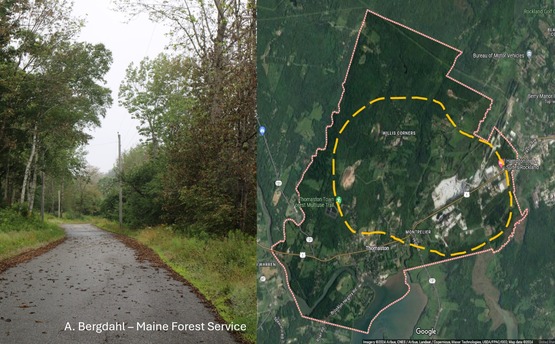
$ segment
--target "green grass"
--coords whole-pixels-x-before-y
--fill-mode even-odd
[[[87,221],[101,228],[112,232],[131,236],[152,249],[160,256],[163,261],[197,288],[215,307],[224,320],[230,323],[246,324],[247,328],[246,332],[242,334],[245,339],[252,343],[256,342],[256,268],[255,239],[237,231],[231,232],[224,238],[213,238],[201,239],[187,236],[163,226],[133,231],[125,228],[120,230],[117,223],[102,218],[86,218]]]
[[[6,209],[0,209],[0,260],[10,258],[28,250],[40,247],[60,239],[64,237],[65,233],[58,225],[47,222],[43,223],[36,215],[24,216],[15,211]]]

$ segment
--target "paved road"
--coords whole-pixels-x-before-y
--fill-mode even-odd
[[[214,317],[188,287],[173,279],[165,270],[156,268],[147,263],[140,263],[135,258],[134,251],[123,244],[110,234],[89,225],[66,225],[67,240],[49,252],[30,261],[19,265],[0,274],[0,343],[169,343],[235,343],[231,335],[224,331],[203,331],[171,330],[172,322],[203,325],[208,329],[209,322],[215,322]],[[125,330],[100,332],[78,330],[79,322],[90,324],[125,322]],[[150,331],[136,330],[137,322],[168,324],[170,331]],[[69,324],[73,330],[65,327]]]

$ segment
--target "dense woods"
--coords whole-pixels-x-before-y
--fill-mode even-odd
[[[122,164],[105,175],[85,163],[83,148],[90,138],[86,130],[98,125],[112,102],[109,89],[104,86],[104,76],[110,68],[111,54],[104,46],[78,42],[76,38],[82,23],[70,16],[71,3],[64,0],[41,0],[6,1],[0,3],[0,181],[2,204],[36,213],[44,183],[46,211],[56,214],[61,198],[61,211],[70,216],[99,215],[112,219],[118,219],[119,179],[123,184],[124,222],[134,228],[164,224],[186,233],[222,236],[235,229],[255,235],[255,148],[256,132],[255,3],[236,0],[191,1],[116,1],[117,9],[131,17],[142,12],[170,28],[172,44],[167,53],[129,65],[125,78],[120,84],[118,101],[140,124],[139,131],[144,143],[123,154]]]
[[[53,198],[54,189],[62,191],[64,183],[71,183],[85,167],[81,148],[91,138],[85,132],[87,128],[98,126],[102,117],[112,102],[110,90],[104,86],[104,75],[108,72],[112,60],[111,53],[101,44],[95,45],[75,41],[83,23],[70,17],[72,4],[65,1],[42,1],[38,0],[20,1],[7,0],[0,3],[0,181],[3,205],[15,205],[23,212],[34,211],[40,188],[38,183],[50,186],[49,198]]]
[[[130,65],[119,90],[119,101],[141,124],[139,130],[146,143],[126,153],[120,174],[124,182],[124,220],[132,226],[162,223],[175,224],[177,228],[195,233],[226,234],[229,230],[238,229],[250,234],[255,232],[255,140],[256,136],[255,11],[254,4],[234,0],[209,2],[201,1],[163,1],[155,2],[119,1],[119,10],[128,14],[148,13],[153,20],[163,22],[171,28],[172,51],[152,59],[145,59],[138,65]],[[112,186],[101,208],[105,214],[115,219],[117,210],[117,188]],[[120,176],[118,168],[102,184],[116,186],[116,179]]]

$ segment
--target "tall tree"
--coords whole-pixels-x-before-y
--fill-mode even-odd
[[[178,127],[172,140],[167,142],[164,148],[167,160],[164,179],[165,200],[164,205],[166,220],[188,226],[194,225],[211,232],[223,233],[233,228],[239,228],[246,232],[255,234],[255,185],[256,91],[255,44],[256,22],[254,1],[228,0],[195,1],[179,0],[162,0],[144,1],[118,0],[119,8],[127,13],[136,14],[146,11],[154,20],[166,22],[171,27],[172,47],[182,56],[186,56],[193,67],[188,82],[189,92],[183,96],[191,99],[187,122]]]
[[[103,82],[103,75],[109,70],[109,66],[112,60],[110,52],[105,49],[103,45],[95,45],[83,43],[61,42],[51,50],[49,55],[36,57],[36,61],[41,65],[40,71],[33,74],[31,92],[25,96],[33,101],[28,117],[32,138],[30,144],[30,151],[22,182],[20,202],[24,202],[26,190],[32,170],[36,169],[37,157],[49,148],[43,144],[49,142],[55,142],[56,148],[65,143],[67,147],[76,148],[88,141],[89,135],[84,132],[86,128],[100,124],[100,117],[105,115],[106,108],[111,102],[110,90],[98,84]],[[55,136],[55,140],[45,141],[50,136]]]
[[[253,0],[244,1],[238,0],[213,0],[209,1],[201,0],[192,1],[188,0],[160,0],[148,1],[120,0],[116,2],[121,11],[133,15],[144,12],[148,13],[153,20],[168,23],[171,28],[172,46],[178,51],[193,58],[197,63],[200,82],[195,85],[204,96],[211,117],[216,118],[222,115],[225,109],[223,101],[226,83],[233,80],[236,75],[229,71],[245,60],[245,55],[254,54],[253,46],[255,38],[255,4]]]
[[[156,158],[160,143],[171,140],[177,126],[185,121],[190,101],[191,62],[187,59],[171,58],[164,54],[161,54],[153,60],[146,58],[141,61],[139,66],[135,67],[133,63],[127,68],[125,80],[121,84],[119,94],[119,103],[125,107],[134,118],[140,121],[139,133],[146,137],[152,144],[153,154]]]
[[[110,90],[103,86],[104,78],[112,61],[111,54],[104,46],[76,42],[75,38],[82,25],[81,21],[70,16],[72,2],[65,0],[29,0],[25,1],[5,1],[0,5],[0,9],[10,15],[0,20],[0,47],[2,54],[0,61],[0,88],[3,92],[0,101],[0,174],[5,175],[2,179],[4,186],[4,200],[11,203],[10,190],[15,194],[17,190],[12,183],[20,182],[18,198],[21,203],[27,200],[32,211],[39,171],[57,173],[61,165],[67,172],[71,168],[73,159],[79,147],[88,141],[89,137],[84,130],[100,124],[100,117],[105,115],[106,107],[111,104]],[[67,159],[62,162],[48,158]]]

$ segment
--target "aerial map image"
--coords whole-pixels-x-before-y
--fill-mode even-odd
[[[555,1],[491,1],[465,0],[439,1],[340,1],[260,0],[257,5],[257,117],[259,128],[257,154],[257,259],[258,341],[266,343],[410,343],[439,341],[449,344],[510,344],[555,343]]]

